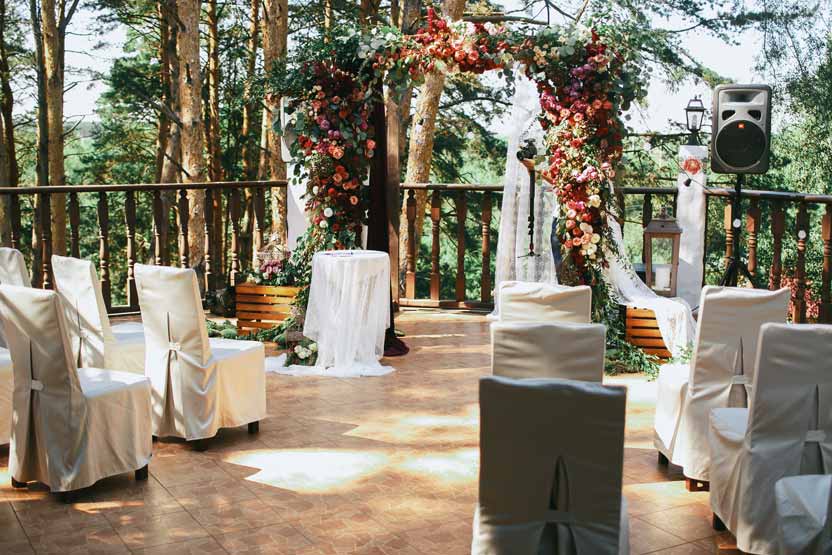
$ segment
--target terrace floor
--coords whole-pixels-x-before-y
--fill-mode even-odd
[[[412,350],[408,357],[387,361],[398,369],[387,377],[354,379],[302,378],[268,375],[269,418],[261,423],[260,435],[249,436],[245,429],[223,430],[204,453],[195,452],[178,440],[156,442],[149,481],[137,484],[131,474],[104,480],[83,493],[75,505],[64,505],[43,489],[11,490],[7,447],[0,448],[0,553],[81,553],[85,552],[190,553],[364,554],[445,555],[468,553],[477,487],[478,443],[477,377],[489,373],[488,324],[482,315],[408,310],[397,319]],[[712,532],[707,493],[687,493],[679,473],[658,466],[651,441],[655,387],[642,376],[609,377],[608,382],[629,385],[624,481],[630,514],[631,552],[675,555],[717,553],[719,544],[732,538]]]

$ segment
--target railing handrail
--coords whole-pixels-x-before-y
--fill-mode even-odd
[[[436,190],[440,191],[444,190],[457,191],[483,191],[502,192],[504,188],[502,184],[482,184],[460,183],[401,183],[400,188],[406,190]]]
[[[210,181],[186,183],[133,184],[113,184],[107,185],[99,184],[50,186],[0,187],[0,195],[24,195],[54,193],[117,192],[135,191],[139,192],[193,189],[261,188],[278,187],[284,187],[288,184],[286,180],[254,180],[252,181]]]

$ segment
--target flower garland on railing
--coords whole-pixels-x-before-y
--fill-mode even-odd
[[[307,185],[307,211],[312,223],[289,265],[309,264],[314,251],[331,248],[355,248],[360,242],[361,227],[366,218],[366,182],[377,139],[369,117],[383,82],[394,97],[418,83],[430,71],[479,73],[502,68],[508,76],[512,62],[521,62],[528,77],[536,82],[541,96],[541,123],[546,131],[546,176],[553,184],[560,203],[558,235],[565,251],[565,283],[593,285],[598,307],[606,303],[606,292],[601,273],[607,264],[609,233],[606,223],[612,201],[612,183],[621,153],[624,130],[619,115],[640,92],[641,85],[618,50],[614,51],[607,42],[613,33],[604,27],[548,27],[532,36],[499,25],[448,22],[429,7],[426,26],[410,37],[392,28],[376,28],[364,31],[352,28],[338,28],[327,38],[309,42],[296,53],[297,62],[277,88],[280,95],[290,97],[288,130],[298,137],[291,147],[296,160],[303,160]],[[305,294],[299,297],[300,309],[305,308]],[[627,42],[615,37],[621,50]]]

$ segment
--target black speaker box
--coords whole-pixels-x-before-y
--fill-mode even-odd
[[[719,86],[714,89],[712,110],[711,167],[713,173],[750,174],[758,174],[765,173],[769,167],[772,89],[767,85],[745,85],[732,84]]]

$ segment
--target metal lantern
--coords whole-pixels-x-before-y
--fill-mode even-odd
[[[651,220],[644,230],[645,283],[659,295],[667,297],[676,297],[680,243],[682,230],[675,219],[667,214],[666,209],[663,208],[660,214]]]
[[[705,112],[705,107],[700,97],[696,96],[689,101],[685,109],[687,129],[691,134],[690,144],[699,145],[698,136],[703,124]]]

